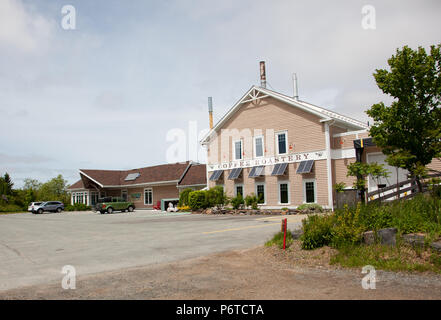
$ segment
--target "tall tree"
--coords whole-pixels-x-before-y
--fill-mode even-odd
[[[13,183],[11,179],[9,174],[6,172],[2,178],[1,176],[0,183],[0,193],[3,194],[8,195],[12,195],[12,189],[14,184]]]
[[[377,69],[374,75],[378,87],[386,94],[391,96],[395,99],[389,107],[382,102],[372,105],[367,114],[374,119],[374,123],[370,130],[370,134],[377,146],[381,147],[384,154],[387,155],[386,160],[390,165],[397,165],[408,170],[412,176],[416,178],[419,190],[422,191],[421,178],[425,173],[425,166],[430,163],[433,158],[441,157],[441,111],[440,107],[441,95],[441,44],[430,47],[430,54],[426,54],[425,48],[419,47],[416,51],[406,46],[401,49],[397,49],[396,53],[388,61],[391,70]]]

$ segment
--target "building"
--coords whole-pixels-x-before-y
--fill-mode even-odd
[[[305,203],[316,203],[331,210],[335,204],[334,184],[343,182],[351,188],[355,178],[346,176],[348,164],[356,161],[357,157],[362,161],[384,163],[392,175],[384,182],[388,185],[397,183],[397,174],[400,181],[407,180],[406,171],[388,166],[384,161],[385,157],[377,147],[373,145],[368,133],[368,126],[364,123],[318,106],[266,89],[264,82],[262,86],[252,86],[209,132],[201,142],[207,149],[207,178],[209,187],[222,184],[227,195],[232,197],[240,193],[245,196],[253,193],[262,199],[260,206],[266,208],[294,208]],[[376,190],[377,184],[369,179],[368,184],[369,191]],[[438,159],[430,167],[441,170],[441,164]]]
[[[128,170],[91,170],[81,169],[79,172],[81,179],[67,189],[71,194],[71,204],[82,203],[88,205],[93,205],[97,202],[99,198],[107,196],[121,197],[134,202],[137,209],[152,209],[159,204],[162,210],[166,209],[169,202],[178,203],[180,190],[184,188],[201,189],[206,187],[206,168],[205,164],[200,164],[186,161],[187,162],[154,166]]]

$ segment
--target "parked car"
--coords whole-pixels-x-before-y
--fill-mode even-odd
[[[33,212],[35,207],[41,205],[42,202],[31,202],[28,207],[28,211],[31,212]]]
[[[123,212],[127,211],[129,212],[133,212],[135,208],[135,205],[131,202],[119,197],[106,197],[98,200],[97,204],[93,207],[94,212],[98,211],[102,214],[107,213],[112,213],[115,211],[119,211]]]
[[[44,212],[62,212],[64,209],[64,205],[62,202],[56,201],[50,201],[46,202],[43,202],[38,205],[34,205],[32,210],[32,213],[36,213],[41,214]]]

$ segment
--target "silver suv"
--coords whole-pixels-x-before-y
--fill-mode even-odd
[[[53,212],[62,212],[64,209],[64,205],[62,202],[56,201],[50,201],[46,202],[42,202],[42,203],[38,205],[34,205],[32,209],[32,213],[36,213],[41,214],[46,211]]]

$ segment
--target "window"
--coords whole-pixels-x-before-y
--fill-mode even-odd
[[[264,155],[264,143],[263,136],[258,136],[254,138],[254,145],[255,157],[263,157]]]
[[[125,202],[126,201],[128,200],[128,191],[126,190],[121,190],[121,196]]]
[[[91,205],[95,205],[98,201],[98,192],[94,191],[96,192],[92,191],[90,195],[90,197]]]
[[[289,202],[289,189],[287,181],[282,183],[279,183],[279,203],[282,204],[288,204]]]
[[[315,203],[316,201],[315,184],[315,180],[304,180],[304,202],[307,203]]]
[[[235,160],[241,160],[242,158],[242,140],[238,140],[234,142],[234,148]]]
[[[287,152],[287,132],[276,133],[277,143],[277,153],[280,154],[286,154]]]
[[[144,204],[147,205],[152,205],[153,203],[153,192],[151,188],[147,188],[149,189],[144,189]]]
[[[240,194],[243,198],[244,193],[243,192],[243,185],[236,185],[235,188],[235,195],[238,196]]]
[[[265,203],[265,185],[263,184],[257,184],[256,187],[256,194],[258,199],[258,203],[263,204]]]

